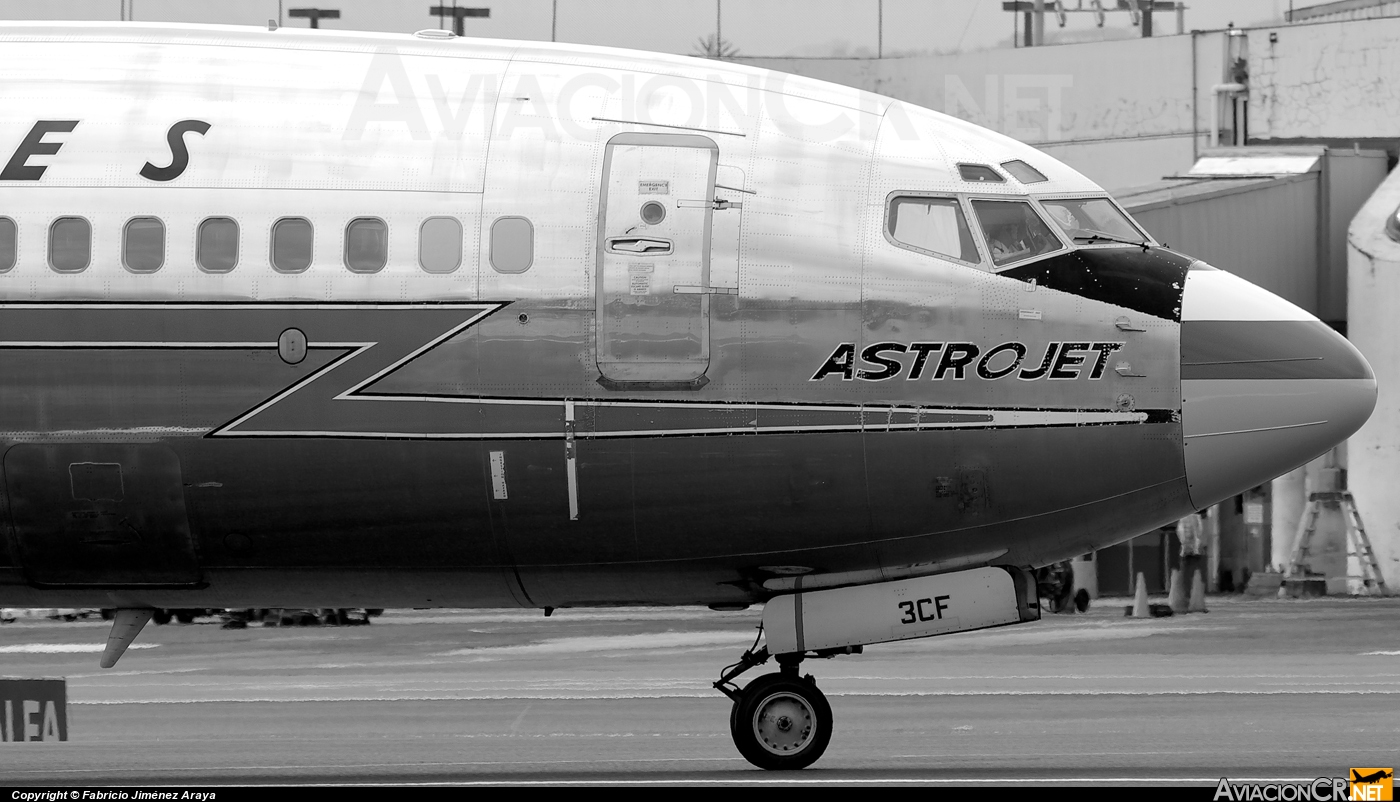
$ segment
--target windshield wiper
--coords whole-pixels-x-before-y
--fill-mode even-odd
[[[1149,249],[1149,244],[1145,241],[1134,241],[1127,239],[1118,237],[1102,232],[1094,231],[1090,230],[1092,233],[1077,235],[1071,238],[1076,242],[1084,242],[1088,243],[1103,242],[1111,242],[1141,247],[1145,251]]]

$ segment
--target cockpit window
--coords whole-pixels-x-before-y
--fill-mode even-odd
[[[1103,198],[1071,200],[1041,200],[1042,205],[1056,224],[1076,243],[1083,244],[1109,243],[1126,241],[1130,244],[1140,244],[1148,238],[1109,200]]]
[[[1062,249],[1064,246],[1027,201],[1017,201],[972,200],[973,209],[986,237],[994,265],[1000,267]]]
[[[961,163],[957,165],[962,180],[972,182],[984,182],[1005,183],[1005,178],[988,165],[978,164]]]
[[[973,236],[958,201],[952,198],[909,196],[897,196],[890,201],[887,225],[889,236],[897,242],[918,250],[946,256],[965,262],[976,263],[980,261]]]
[[[1049,180],[1045,175],[1023,160],[1013,160],[1001,163],[1002,167],[1023,184],[1043,183]]]

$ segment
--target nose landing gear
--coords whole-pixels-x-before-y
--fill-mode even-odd
[[[804,654],[783,654],[777,656],[781,671],[760,676],[741,689],[732,682],[739,674],[768,661],[767,647],[745,653],[739,662],[728,668],[714,687],[729,696],[733,702],[730,719],[731,736],[740,754],[753,765],[768,770],[797,770],[809,766],[821,757],[829,744],[832,735],[833,715],[829,703],[811,675],[799,676],[798,667]]]
[[[832,735],[832,711],[811,675],[799,676],[797,667],[804,658],[825,658],[861,653],[865,644],[920,638],[1039,620],[1040,609],[1031,572],[1016,566],[985,566],[959,571],[858,585],[803,590],[799,576],[790,593],[773,596],[764,603],[763,619],[753,645],[736,663],[726,668],[714,686],[732,700],[731,731],[737,749],[748,761],[764,769],[800,769],[816,761],[826,749]],[[775,656],[782,670],[759,678],[741,690],[733,681],[748,670],[766,662]],[[757,649],[760,638],[766,640],[766,646]]]
[[[737,748],[750,763],[763,769],[777,770],[805,768],[821,757],[830,742],[833,718],[830,706],[810,675],[797,678],[795,670],[791,676],[784,673],[770,673],[750,683],[735,702],[732,717],[732,735]]]

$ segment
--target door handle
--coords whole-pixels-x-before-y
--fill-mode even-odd
[[[743,209],[743,203],[738,201],[731,201],[727,199],[713,198],[715,199],[704,200],[694,199],[696,200],[685,199],[677,200],[676,204],[678,208],[710,208],[714,210],[739,209]]]
[[[612,237],[607,240],[607,251],[613,253],[648,255],[664,255],[672,253],[673,243],[669,240],[639,237]]]

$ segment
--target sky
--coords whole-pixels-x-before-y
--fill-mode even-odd
[[[867,57],[978,50],[1009,46],[1019,15],[1003,11],[1000,0],[456,0],[462,6],[490,8],[490,18],[465,20],[468,35],[497,38],[565,41],[694,55],[700,39],[714,36],[718,23],[721,37],[746,57]],[[322,21],[323,28],[408,32],[441,26],[428,9],[454,0],[41,0],[0,0],[0,19],[112,20],[223,23],[265,26],[270,18],[289,26],[306,27],[307,20],[288,18],[286,10],[303,7],[337,8],[342,18]],[[1188,0],[1186,30],[1276,24],[1295,3],[1288,0]],[[1053,16],[1046,18],[1047,41],[1137,37],[1126,13],[1111,11],[1103,29],[1097,28],[1092,13],[1069,13],[1067,26],[1061,30]],[[1175,13],[1157,14],[1154,27],[1158,35],[1176,33]],[[1065,0],[1066,7],[1089,6],[1088,0]],[[1321,0],[1296,0],[1297,8]]]

